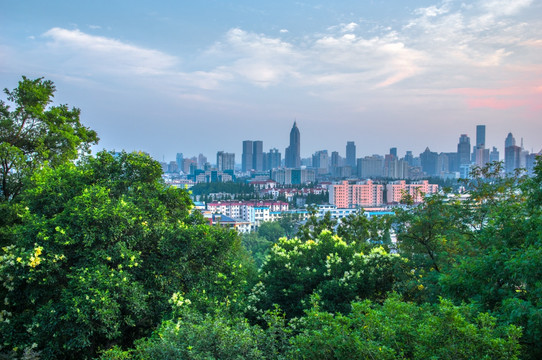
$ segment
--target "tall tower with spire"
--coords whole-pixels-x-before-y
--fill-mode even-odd
[[[290,145],[286,148],[285,155],[285,164],[287,168],[298,168],[301,166],[300,149],[300,133],[295,120],[290,133]]]

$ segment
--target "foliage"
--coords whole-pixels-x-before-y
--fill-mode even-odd
[[[249,298],[249,311],[256,315],[272,308],[275,303],[283,310],[289,318],[302,315],[304,309],[309,308],[311,295],[317,293],[322,298],[322,305],[326,310],[348,312],[352,300],[369,298],[383,300],[387,291],[391,290],[400,270],[402,260],[399,256],[386,253],[382,248],[376,248],[366,255],[356,251],[357,247],[355,242],[348,244],[328,231],[323,231],[316,239],[305,241],[298,238],[290,239],[282,238],[273,247],[260,272],[260,281],[254,288]]]
[[[522,332],[514,325],[498,326],[495,318],[484,312],[474,316],[470,308],[465,306],[454,306],[451,302],[443,300],[433,306],[420,306],[402,301],[395,295],[389,298],[381,305],[375,304],[368,300],[352,304],[352,312],[347,315],[335,314],[320,311],[318,306],[313,307],[300,322],[301,332],[291,340],[292,346],[288,356],[293,359],[442,359],[517,359],[519,351],[518,339]]]
[[[298,224],[300,220],[300,218],[298,214],[286,214],[288,215],[283,215],[277,222],[282,228],[284,230],[286,238],[290,238],[295,236],[298,230]]]
[[[286,236],[286,230],[282,227],[280,223],[275,221],[270,222],[263,222],[258,228],[258,235],[264,238],[273,243],[275,243],[280,238]]]
[[[314,240],[319,236],[321,232],[325,230],[334,233],[337,224],[337,220],[333,219],[330,212],[326,212],[322,218],[318,218],[317,213],[318,211],[316,207],[309,207],[308,210],[310,215],[304,224],[303,224],[298,227],[297,236],[305,241],[310,240]]]
[[[327,191],[323,191],[319,194],[309,193],[306,197],[306,203],[312,205],[316,205],[327,204],[329,200],[329,194]]]
[[[341,219],[336,231],[338,236],[340,236],[345,242],[350,243],[354,242],[359,246],[358,251],[368,252],[373,246],[383,246],[388,252],[391,247],[391,237],[390,235],[392,223],[392,218],[389,216],[374,216],[369,218],[362,213],[357,214],[352,214]]]
[[[252,232],[252,233],[241,234],[242,244],[253,260],[256,267],[260,268],[264,262],[267,255],[269,251],[273,244],[274,243],[270,241],[263,237],[258,235],[258,233]]]
[[[242,264],[240,242],[235,233],[207,226],[201,218],[190,214],[191,202],[186,192],[165,186],[162,182],[160,165],[143,154],[110,154],[102,151],[96,158],[86,158],[78,165],[67,163],[54,169],[46,167],[34,174],[30,185],[21,198],[22,208],[18,208],[22,223],[13,227],[13,244],[3,248],[0,260],[0,298],[4,299],[1,312],[2,349],[24,349],[36,344],[43,358],[88,358],[101,349],[116,344],[125,346],[149,332],[169,309],[168,301],[174,292],[190,293],[204,304],[197,304],[204,308],[226,298],[239,298],[245,282],[246,271]]]
[[[151,337],[136,341],[136,346],[132,349],[123,351],[120,347],[114,347],[102,353],[101,360],[137,359],[281,359],[289,347],[288,337],[291,331],[280,312],[276,310],[268,312],[264,315],[266,322],[265,330],[257,325],[250,325],[245,318],[230,314],[227,308],[217,308],[214,312],[202,314],[192,307],[190,300],[179,297],[174,297],[173,305],[174,311],[174,319],[164,321]]]
[[[491,311],[502,321],[523,327],[523,357],[538,358],[542,357],[542,346],[539,341],[542,331],[542,285],[541,281],[542,257],[542,195],[541,166],[539,161],[533,178],[523,177],[520,173],[506,177],[502,176],[502,163],[493,163],[486,167],[475,169],[471,178],[464,183],[470,197],[464,201],[440,195],[430,197],[426,202],[407,212],[400,212],[397,237],[401,254],[408,258],[414,276],[398,287],[405,296],[422,301],[435,302],[440,295],[456,301],[476,304],[484,311]],[[415,291],[420,285],[424,287],[424,292]]]
[[[55,90],[55,86],[51,81],[40,78],[31,80],[23,77],[14,90],[3,89],[9,102],[15,107],[11,110],[9,105],[0,100],[0,201],[9,201],[17,197],[22,190],[24,180],[31,175],[33,171],[46,161],[51,166],[56,166],[70,160],[76,159],[80,152],[88,151],[90,145],[97,143],[98,139],[97,134],[80,123],[80,110],[76,108],[69,109],[67,105],[50,106]]]

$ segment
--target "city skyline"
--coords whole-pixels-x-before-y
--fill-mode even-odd
[[[472,144],[468,134],[460,134],[456,143],[456,149],[451,149],[451,151],[445,151],[441,149],[430,149],[426,146],[425,150],[417,154],[408,149],[404,150],[404,154],[398,151],[396,147],[391,147],[388,152],[381,153],[371,152],[356,155],[356,146],[355,141],[346,141],[346,149],[343,154],[335,149],[325,149],[325,144],[321,144],[319,149],[308,156],[299,158],[299,160],[306,160],[311,159],[314,163],[315,156],[319,156],[325,152],[326,158],[326,164],[333,166],[333,155],[341,158],[345,165],[355,167],[358,160],[366,157],[381,156],[384,161],[384,156],[390,154],[397,159],[405,159],[410,156],[418,157],[428,150],[437,153],[457,153],[458,159],[458,166],[474,164],[481,166],[485,163],[492,161],[505,161],[505,150],[510,146],[512,141],[514,146],[517,144],[515,138],[510,131],[503,141],[503,152],[495,151],[498,147],[493,144],[485,145],[486,131],[486,125],[479,124],[475,126],[475,133]],[[243,140],[240,153],[240,160],[235,162],[235,165],[240,165],[243,172],[253,170],[269,170],[264,166],[257,166],[253,154],[257,152],[264,157],[268,154],[265,150],[263,141]],[[285,155],[292,144],[300,148],[300,132],[295,121],[289,135],[290,145],[285,149],[284,154],[282,153],[272,145],[268,146],[270,152],[276,152],[280,155]],[[532,151],[523,147],[523,140],[518,148],[527,152],[534,153],[542,153],[542,149],[538,150]],[[302,161],[296,166],[288,166],[286,155],[284,158],[284,166],[288,168],[293,168],[300,167]],[[349,156],[356,162],[352,165],[349,161]],[[262,163],[265,164],[267,160],[262,159]],[[163,161],[170,159],[156,159]],[[498,159],[493,157],[495,153]],[[218,151],[219,154],[224,151]],[[477,161],[477,156],[480,157]]]
[[[101,140],[95,150],[142,150],[159,159],[174,159],[177,152],[214,156],[217,150],[240,154],[239,144],[246,139],[257,139],[283,152],[289,142],[282,134],[295,120],[304,134],[300,157],[306,158],[324,147],[343,153],[346,141],[355,141],[357,154],[383,153],[394,146],[402,156],[407,149],[418,155],[427,147],[434,151],[454,151],[459,134],[467,134],[475,145],[475,125],[487,124],[486,149],[495,146],[504,155],[503,139],[511,131],[519,142],[523,136],[525,149],[538,152],[542,147],[542,66],[540,56],[542,45],[542,3],[531,0],[486,0],[469,2],[420,0],[415,6],[401,1],[321,1],[316,4],[281,1],[254,4],[248,1],[206,1],[186,3],[133,1],[129,5],[99,1],[78,4],[65,0],[46,2],[31,0],[20,2],[5,2],[0,17],[0,86],[13,90],[21,76],[50,78],[57,87],[54,103],[80,107],[82,122],[99,133]]]

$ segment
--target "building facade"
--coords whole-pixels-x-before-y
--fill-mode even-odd
[[[383,185],[376,184],[371,180],[365,180],[367,181],[358,182],[354,184],[350,184],[347,180],[340,183],[329,186],[329,203],[339,208],[375,207],[383,204]]]
[[[298,168],[301,166],[300,147],[300,132],[297,126],[296,122],[294,122],[293,126],[290,133],[290,145],[286,148],[285,157],[285,164],[287,168]]]

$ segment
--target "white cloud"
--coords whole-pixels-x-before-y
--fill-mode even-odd
[[[510,16],[516,14],[525,8],[532,4],[532,0],[485,0],[487,1],[482,1],[481,6],[484,9],[489,13],[496,16]]]
[[[73,65],[73,73],[134,75],[157,79],[154,85],[163,84],[164,91],[190,94],[180,98],[202,101],[219,101],[218,96],[227,97],[231,87],[247,85],[263,88],[284,86],[317,96],[346,101],[365,97],[373,91],[397,91],[419,93],[420,89],[442,89],[489,84],[496,79],[513,78],[513,71],[535,67],[540,62],[534,58],[540,45],[540,37],[532,37],[542,30],[540,21],[526,25],[514,16],[531,4],[531,0],[519,0],[512,5],[500,0],[483,1],[472,5],[466,5],[454,0],[446,0],[438,4],[413,11],[411,19],[404,20],[404,27],[390,26],[373,27],[369,32],[362,28],[363,23],[347,22],[331,27],[324,33],[286,41],[280,38],[236,28],[228,30],[222,38],[199,55],[202,63],[181,64],[180,58],[160,51],[126,43],[120,40],[86,34],[80,31],[54,28],[43,34],[48,40],[47,47],[68,70]],[[289,33],[287,29],[280,29],[279,34]],[[356,108],[363,108],[363,104],[355,103]],[[528,64],[520,66],[513,61]],[[212,91],[214,96],[203,95]]]
[[[178,63],[178,58],[156,50],[143,48],[125,43],[117,40],[99,36],[90,35],[77,30],[69,30],[61,28],[52,28],[43,34],[43,36],[53,40],[47,44],[49,48],[62,56],[67,55],[77,60],[70,63],[76,63],[91,70],[109,73],[131,73],[139,75],[155,75],[162,74],[168,71]]]

